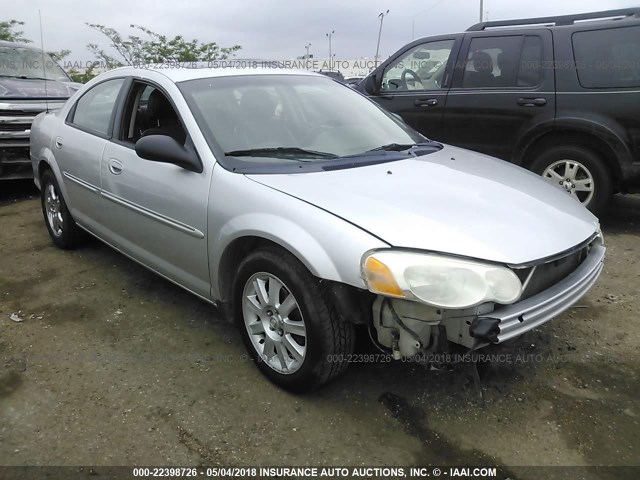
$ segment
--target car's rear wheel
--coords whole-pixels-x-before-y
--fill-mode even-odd
[[[41,181],[41,202],[43,214],[46,226],[50,236],[56,246],[62,249],[71,249],[81,244],[87,239],[87,235],[74,221],[68,209],[54,174],[51,170],[47,170],[42,174]]]
[[[234,284],[234,315],[247,350],[263,374],[280,387],[297,392],[310,391],[328,382],[344,371],[347,365],[347,355],[353,351],[353,325],[339,320],[331,305],[325,298],[318,280],[292,255],[276,247],[268,247],[253,252],[241,262]]]
[[[600,214],[607,204],[612,193],[612,181],[611,176],[601,157],[590,150],[579,146],[558,146],[547,150],[536,158],[530,166],[531,170],[539,174],[551,184],[562,189],[575,199],[581,203],[596,215]]]

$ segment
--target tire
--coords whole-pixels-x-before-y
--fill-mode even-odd
[[[598,216],[605,208],[612,194],[613,185],[611,175],[601,157],[592,151],[580,146],[569,145],[553,147],[540,154],[530,165],[530,169],[556,186],[564,189],[579,201],[593,213]],[[567,165],[574,167],[566,170]],[[581,189],[588,189],[590,185],[591,191]],[[576,180],[581,183],[577,185]]]
[[[314,390],[335,378],[347,368],[347,355],[354,351],[354,326],[350,323],[340,321],[323,293],[320,283],[301,262],[287,252],[276,247],[266,247],[250,253],[240,264],[234,283],[233,305],[234,317],[249,355],[266,377],[281,388],[298,393]]]
[[[74,221],[67,207],[54,174],[51,170],[47,170],[42,174],[41,181],[41,202],[42,210],[46,226],[53,243],[59,248],[64,249],[71,249],[76,247],[83,243],[87,239],[88,235]]]

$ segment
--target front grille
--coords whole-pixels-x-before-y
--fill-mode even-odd
[[[27,123],[19,124],[4,124],[0,123],[0,131],[23,131],[28,130],[31,128],[31,124]]]
[[[551,287],[568,276],[580,266],[587,256],[595,240],[585,246],[579,247],[563,256],[548,262],[521,269],[513,269],[523,283],[524,290],[520,300],[523,300],[539,293]]]

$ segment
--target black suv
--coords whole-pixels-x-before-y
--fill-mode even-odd
[[[612,192],[629,192],[640,187],[640,8],[564,16],[478,23],[463,33],[422,38],[405,46],[371,73],[357,88],[388,110],[401,116],[405,122],[430,138],[484,153],[527,167],[565,190],[595,212],[601,212]]]

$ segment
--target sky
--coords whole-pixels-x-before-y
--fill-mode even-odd
[[[311,44],[310,51],[316,59],[329,57],[329,44],[326,34],[332,31],[332,51],[338,59],[374,58],[380,25],[378,14],[390,10],[384,19],[380,47],[380,58],[386,58],[414,38],[461,31],[480,20],[480,0],[184,0],[75,0],[2,0],[0,20],[16,19],[26,22],[22,29],[35,45],[40,45],[40,36],[38,10],[41,10],[45,51],[71,50],[70,61],[85,62],[93,58],[86,48],[87,43],[97,43],[106,47],[109,43],[107,38],[88,27],[85,23],[97,23],[112,27],[125,34],[134,33],[128,25],[138,24],[168,36],[181,35],[188,39],[196,38],[204,42],[214,41],[223,46],[238,44],[242,46],[237,58],[276,59],[292,59],[304,54],[306,44]],[[501,0],[484,0],[484,15],[490,20],[556,15],[632,7],[640,7],[640,0],[539,0],[535,1]]]

